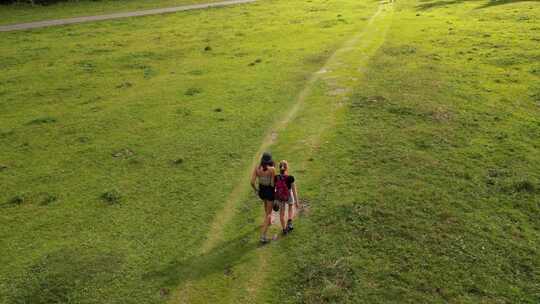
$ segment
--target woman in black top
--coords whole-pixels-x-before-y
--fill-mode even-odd
[[[259,164],[253,171],[251,179],[251,185],[255,192],[263,202],[263,206],[265,211],[261,232],[261,243],[268,243],[267,233],[268,227],[271,223],[271,217],[273,208],[274,196],[274,187],[275,171],[273,159],[270,153],[264,153]],[[256,185],[257,179],[259,185],[257,189]]]

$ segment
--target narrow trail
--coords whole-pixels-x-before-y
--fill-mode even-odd
[[[321,69],[311,75],[302,91],[301,91],[292,107],[282,119],[278,121],[269,129],[260,146],[253,158],[251,164],[244,172],[225,203],[221,212],[215,216],[215,219],[208,234],[208,238],[202,247],[202,252],[205,253],[212,249],[217,244],[223,240],[223,226],[234,216],[235,210],[234,206],[240,199],[244,195],[248,192],[249,188],[248,181],[251,176],[252,170],[258,162],[260,155],[278,140],[279,132],[284,130],[297,114],[312,90],[314,83],[323,78],[328,78],[333,81],[336,78],[325,77],[326,72],[337,64],[342,64],[336,58],[346,52],[353,50],[363,36],[368,32],[373,30],[372,26],[376,18],[380,15],[385,6],[380,6],[376,12],[370,19],[366,28],[344,44],[341,48],[334,52]],[[369,46],[369,41],[363,43]],[[341,92],[346,94],[346,91]]]
[[[336,108],[341,107],[342,101],[346,99],[350,91],[350,87],[360,80],[351,76],[361,76],[359,69],[366,65],[369,59],[379,48],[383,43],[390,23],[392,12],[392,4],[381,4],[364,28],[347,41],[337,50],[333,53],[319,70],[311,75],[304,87],[297,97],[294,103],[283,118],[275,123],[267,132],[253,159],[228,197],[221,212],[217,213],[200,252],[201,255],[207,254],[224,241],[223,229],[230,222],[236,213],[236,204],[251,191],[248,182],[251,175],[251,171],[257,164],[261,154],[278,141],[278,137],[295,118],[304,105],[307,99],[312,93],[316,83],[323,81],[329,90],[328,97],[330,110],[328,114],[334,116]],[[261,250],[257,252],[256,265],[251,265],[257,269],[243,284],[247,293],[247,298],[240,302],[251,303],[256,302],[258,292],[263,285],[269,264],[268,258],[269,250]],[[191,303],[190,298],[192,282],[187,282],[178,289],[173,298],[173,303]],[[311,146],[318,146],[322,133],[332,125],[328,124],[310,138]],[[353,66],[346,63],[355,62]],[[300,166],[305,167],[305,163]],[[275,219],[278,224],[279,219]]]
[[[5,32],[31,29],[55,26],[91,22],[124,18],[162,14],[185,11],[210,8],[215,7],[221,7],[255,2],[259,0],[231,0],[227,1],[201,4],[196,4],[172,7],[126,12],[102,15],[88,16],[70,18],[49,20],[40,21],[25,23],[6,25],[0,26],[0,32]]]
[[[343,104],[336,99],[348,99],[347,95],[350,93],[352,84],[361,80],[355,77],[351,78],[354,75],[361,76],[362,73],[360,69],[364,67],[368,64],[369,60],[378,50],[384,42],[393,17],[393,1],[385,5],[381,4],[378,9],[368,22],[365,28],[355,35],[331,56],[325,64],[315,75],[313,82],[320,80],[324,81],[325,85],[330,89],[329,98],[333,100],[334,107],[329,113],[331,116],[330,122],[326,125],[316,134],[310,139],[310,147],[319,147],[324,131],[329,129],[334,125],[335,121],[336,112]],[[247,282],[245,287],[248,292],[248,298],[244,301],[248,303],[253,303],[257,302],[258,293],[263,286],[268,273],[269,261],[272,251],[266,250],[258,252],[257,270],[253,272],[251,279]],[[354,66],[345,65],[350,62],[351,57],[356,59]],[[308,83],[305,92],[307,96],[312,83]],[[304,159],[303,163],[299,165],[304,169],[308,159]],[[345,87],[343,84],[349,84]],[[314,152],[313,148],[310,153]]]

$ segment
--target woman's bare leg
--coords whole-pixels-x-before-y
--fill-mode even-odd
[[[280,222],[283,230],[287,229],[286,228],[285,211],[285,207],[283,204],[280,209]]]
[[[261,231],[262,236],[266,238],[267,231],[270,224],[271,224],[272,204],[270,201],[264,201],[264,205],[265,213],[263,221],[263,223]]]
[[[294,211],[294,206],[293,204],[289,204],[288,207],[288,219],[291,220],[294,218],[294,214],[295,210]]]

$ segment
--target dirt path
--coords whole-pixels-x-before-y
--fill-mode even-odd
[[[184,11],[209,8],[216,7],[220,7],[255,2],[258,0],[230,0],[220,2],[201,4],[197,4],[173,7],[155,9],[118,13],[103,15],[78,17],[72,18],[49,20],[0,26],[0,32],[16,31],[62,25],[66,25],[80,23],[98,21],[124,18],[142,16],[170,13]]]
[[[347,100],[353,84],[361,80],[357,77],[350,76],[363,76],[361,71],[368,63],[370,59],[385,41],[387,31],[391,23],[393,11],[392,1],[387,4],[381,4],[378,9],[369,20],[365,28],[356,34],[331,56],[325,64],[318,72],[313,75],[313,80],[309,82],[301,96],[304,96],[300,101],[301,102],[310,91],[313,84],[318,81],[323,81],[328,89],[327,95],[334,99],[334,104],[328,114],[332,116],[329,123],[310,138],[311,153],[314,153],[314,149],[320,145],[322,133],[334,125],[336,113],[341,106],[343,100]],[[272,255],[272,251],[266,250],[258,252],[258,262],[255,273],[246,284],[245,288],[248,290],[247,302],[252,303],[256,303],[260,288],[264,284],[270,263],[268,262]],[[351,66],[345,63],[355,62],[355,65]],[[356,59],[352,62],[350,58]],[[301,167],[306,165],[304,162]]]
[[[314,83],[322,79],[330,78],[331,77],[325,74],[335,66],[341,64],[337,58],[343,53],[350,51],[356,47],[359,41],[368,29],[373,30],[370,26],[383,10],[383,5],[371,18],[367,26],[369,28],[360,32],[348,41],[329,58],[321,69],[311,75],[305,86],[298,96],[294,104],[287,113],[284,118],[278,121],[268,130],[266,135],[257,152],[252,160],[251,164],[246,170],[237,184],[229,196],[221,212],[215,216],[215,220],[212,224],[207,240],[203,246],[203,253],[211,249],[223,239],[223,225],[230,221],[235,211],[234,205],[250,190],[248,183],[251,175],[251,172],[258,162],[261,154],[277,141],[279,133],[284,130],[287,126],[295,117],[313,88]],[[340,95],[346,94],[348,90],[335,87],[339,91]],[[329,86],[335,86],[331,82]],[[331,78],[334,82],[336,78]]]

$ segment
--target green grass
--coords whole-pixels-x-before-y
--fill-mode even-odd
[[[0,65],[0,185],[0,248],[6,248],[0,256],[0,303],[397,303],[536,303],[540,301],[540,156],[539,15],[539,2],[431,1],[404,0],[385,7],[372,21],[378,2],[273,0],[238,7],[0,34],[2,41]],[[310,202],[310,211],[299,220],[293,234],[264,248],[256,247],[261,210],[259,200],[247,193],[246,171],[269,128],[282,119],[307,85],[307,96],[293,120],[278,132],[277,143],[270,147],[277,159],[289,159],[302,197]],[[223,233],[209,250],[204,248],[216,217],[225,216],[224,203],[238,183],[246,184],[234,206],[234,216],[219,226]],[[342,45],[365,28],[362,36],[349,48]],[[327,72],[315,79],[309,78],[327,64]]]
[[[0,152],[2,166],[0,182],[5,190],[0,192],[1,212],[0,302],[11,303],[65,301],[92,303],[149,303],[162,301],[161,288],[174,288],[182,278],[162,278],[163,269],[196,257],[215,214],[221,211],[224,201],[249,164],[266,130],[294,101],[305,80],[344,39],[364,23],[376,4],[359,4],[348,0],[336,7],[323,1],[304,2],[270,1],[263,4],[70,26],[1,34],[2,50]],[[207,266],[195,261],[186,265]]]
[[[0,25],[11,24],[44,20],[106,14],[139,10],[203,3],[220,2],[220,0],[161,0],[157,1],[151,0],[101,0],[97,1],[89,0],[82,0],[80,1],[71,1],[61,2],[49,5],[31,5],[27,3],[18,3],[7,5],[0,5]]]
[[[280,250],[290,274],[280,276],[273,289],[274,298],[295,302],[405,303],[538,303],[540,299],[540,174],[540,106],[537,95],[539,79],[536,70],[540,56],[538,47],[540,6],[536,3],[519,3],[486,7],[483,2],[469,2],[424,10],[426,2],[400,1],[397,5],[392,27],[384,44],[364,71],[362,85],[355,86],[346,110],[340,115],[335,130],[327,133],[327,141],[314,161],[311,169],[323,173],[308,181],[314,190],[308,193],[313,203],[311,216],[303,221],[294,240],[288,240]]]

